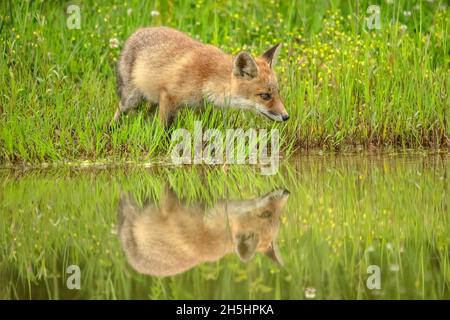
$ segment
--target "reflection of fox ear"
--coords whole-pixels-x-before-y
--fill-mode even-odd
[[[282,266],[284,265],[278,246],[276,242],[272,242],[272,244],[269,249],[268,249],[263,253],[273,261],[279,265]]]
[[[180,202],[178,197],[171,187],[167,184],[165,185],[164,191],[161,198],[161,212],[164,216],[165,215],[169,214],[180,207]]]
[[[243,262],[247,262],[254,256],[257,246],[259,240],[255,237],[251,237],[249,238],[245,236],[239,236],[237,240],[236,247],[236,251],[238,255]]]

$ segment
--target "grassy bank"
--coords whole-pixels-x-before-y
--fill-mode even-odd
[[[154,118],[155,111],[148,111],[144,105],[139,111],[126,117],[119,125],[110,127],[110,121],[118,103],[115,88],[115,64],[124,41],[138,26],[161,25],[171,26],[232,53],[245,49],[257,54],[280,40],[285,44],[277,69],[282,93],[291,118],[287,123],[276,124],[248,112],[216,110],[207,105],[204,111],[183,110],[179,115],[173,127],[191,129],[195,120],[202,120],[204,127],[278,128],[281,133],[282,150],[287,156],[299,148],[339,149],[356,146],[366,148],[390,146],[403,148],[420,147],[445,148],[450,147],[449,52],[450,9],[441,1],[380,1],[381,30],[368,30],[365,24],[367,1],[258,1],[251,5],[241,1],[143,1],[132,0],[125,3],[121,1],[81,1],[81,30],[69,30],[66,26],[66,2],[22,1],[2,1],[0,27],[0,158],[2,162],[48,162],[86,159],[120,161],[164,158],[170,148],[170,140]]]

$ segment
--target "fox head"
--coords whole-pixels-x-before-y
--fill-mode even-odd
[[[277,238],[282,210],[287,201],[289,194],[288,190],[278,189],[254,200],[250,200],[244,204],[240,205],[240,208],[233,208],[240,213],[230,216],[231,231],[236,253],[245,262],[251,260],[256,252],[261,252],[277,263],[283,266],[283,262],[277,246]]]
[[[276,121],[285,121],[289,119],[289,116],[280,97],[277,79],[273,68],[276,62],[281,47],[280,43],[265,52],[262,56],[254,58],[247,52],[239,52],[233,61],[233,66],[231,86],[231,104],[240,106],[242,108],[255,110]]]

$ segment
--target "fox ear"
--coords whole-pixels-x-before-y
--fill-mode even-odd
[[[270,248],[263,253],[273,261],[279,265],[283,267],[284,263],[280,253],[279,250],[278,246],[276,242],[272,242]]]
[[[258,72],[258,68],[255,61],[251,55],[249,53],[245,52],[240,52],[235,58],[233,64],[233,73],[236,77],[253,78],[257,76]]]
[[[279,53],[282,46],[282,43],[279,43],[274,46],[266,51],[262,56],[269,64],[272,68],[276,63]]]

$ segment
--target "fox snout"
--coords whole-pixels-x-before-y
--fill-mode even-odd
[[[273,106],[261,106],[257,107],[257,110],[271,120],[280,122],[282,121],[286,121],[289,119],[289,115],[286,110],[283,104],[280,101],[280,103]]]
[[[278,118],[275,120],[280,121],[286,121],[289,119],[289,115],[286,110],[283,104],[280,102],[276,109],[277,110],[270,110],[269,113],[271,113],[274,117]]]

